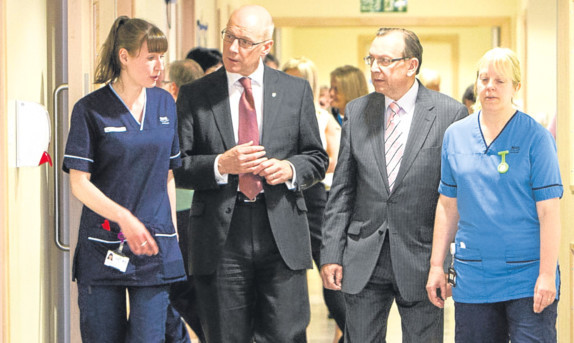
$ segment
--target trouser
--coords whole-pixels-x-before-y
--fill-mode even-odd
[[[171,305],[178,315],[169,316],[166,325],[174,328],[175,336],[171,332],[167,331],[167,343],[174,342],[179,342],[180,333],[180,318],[183,318],[196,335],[200,342],[205,342],[205,338],[199,317],[198,310],[197,297],[194,282],[194,276],[188,275],[187,280],[172,284],[169,293]],[[179,244],[186,270],[189,270],[187,265],[188,261],[187,233],[189,222],[190,209],[177,212],[177,221],[179,237]]]
[[[455,302],[455,341],[462,343],[508,343],[509,341],[523,343],[533,342],[542,343],[553,343],[557,342],[556,324],[558,300],[539,313],[533,312],[533,297],[504,301],[505,302],[472,304]]]
[[[395,301],[401,318],[402,334],[402,341],[412,343],[438,343],[443,342],[443,310],[435,306],[426,298],[419,301],[407,301],[401,297],[397,286],[391,261],[389,238],[387,234],[380,255],[370,280],[362,291],[357,294],[344,294],[346,306],[346,321],[345,342],[352,343],[375,343],[386,342],[387,321],[393,301]]]
[[[152,342],[165,342],[165,328],[167,308],[169,302],[168,297],[169,285],[137,287],[113,286],[91,286],[78,283],[78,303],[80,311],[80,328],[83,343],[110,343],[127,342],[131,343]],[[127,317],[126,294],[126,288],[129,296],[130,311],[129,318]]]
[[[320,252],[322,236],[322,228],[324,216],[324,212],[328,195],[322,183],[318,183],[313,186],[303,191],[303,193],[308,211],[307,215],[311,237],[312,256],[314,261],[319,269],[321,265],[320,258]],[[344,297],[342,292],[323,288],[323,295],[324,301],[330,313],[340,329],[344,331],[345,323],[345,304]],[[343,337],[340,338],[339,343],[343,343]]]
[[[195,275],[202,326],[208,343],[247,343],[255,341],[259,343],[306,343],[306,330],[310,317],[306,274],[306,270],[292,270],[287,267],[279,252],[271,231],[264,199],[253,203],[237,202],[224,248],[216,272],[212,275]]]

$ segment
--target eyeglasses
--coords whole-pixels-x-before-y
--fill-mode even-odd
[[[386,57],[376,58],[370,55],[363,58],[363,59],[366,65],[371,66],[372,66],[375,61],[376,61],[378,66],[381,66],[386,67],[390,65],[395,62],[402,60],[408,59],[411,57],[392,58]]]
[[[221,31],[221,34],[222,38],[225,42],[233,44],[232,43],[236,40],[238,41],[239,46],[243,49],[252,49],[256,46],[266,42],[270,40],[266,40],[259,42],[253,42],[249,40],[242,38],[237,37],[229,32],[225,29]]]

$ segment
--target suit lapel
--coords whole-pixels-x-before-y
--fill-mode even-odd
[[[436,113],[433,111],[434,105],[428,93],[429,91],[421,85],[419,83],[419,88],[416,101],[415,108],[409,133],[402,161],[397,176],[394,189],[398,188],[402,180],[411,166],[424,143],[429,133],[433,123],[436,117]]]
[[[273,136],[272,133],[273,124],[276,119],[276,113],[279,113],[277,109],[279,108],[281,101],[281,93],[277,86],[277,84],[279,73],[271,68],[265,67],[263,78],[263,107],[261,144],[267,147],[271,141]]]
[[[373,151],[373,154],[387,192],[389,191],[388,176],[387,177],[384,141],[384,119],[385,97],[379,93],[373,92],[370,96],[365,110],[366,120],[368,128],[368,135],[370,144]]]
[[[226,150],[231,148],[236,145],[230,108],[228,89],[226,72],[224,68],[220,68],[211,80],[211,86],[206,91],[210,100],[212,112],[217,126],[220,133]]]

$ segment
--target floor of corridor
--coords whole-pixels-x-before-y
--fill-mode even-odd
[[[316,269],[308,271],[308,278],[310,295],[311,315],[311,320],[307,331],[308,343],[333,343],[335,324],[334,320],[328,318],[328,313],[322,298],[322,289],[320,277],[318,271]],[[402,342],[401,326],[400,319],[397,308],[393,305],[389,318],[387,336],[386,342],[390,343],[398,343]],[[451,297],[447,301],[445,309],[445,326],[444,343],[454,343],[454,305]]]
[[[335,328],[335,321],[328,318],[328,312],[322,297],[322,286],[318,270],[308,270],[308,279],[310,296],[311,318],[307,333],[308,343],[333,343]],[[389,319],[387,337],[386,341],[389,343],[399,343],[402,341],[400,317],[394,304]],[[450,343],[454,342],[454,305],[451,298],[448,298],[445,308],[445,328],[444,343]],[[196,338],[191,342],[197,343]]]

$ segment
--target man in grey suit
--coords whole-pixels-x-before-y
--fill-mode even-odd
[[[433,237],[433,225],[440,176],[441,146],[444,132],[451,123],[467,115],[466,107],[447,96],[427,89],[416,79],[422,60],[422,47],[416,35],[408,30],[383,28],[378,31],[365,60],[370,67],[375,92],[351,102],[347,106],[341,141],[339,158],[326,210],[321,255],[322,266],[321,272],[325,288],[343,291],[347,309],[345,342],[358,343],[385,342],[388,315],[393,301],[397,303],[402,322],[403,342],[443,342],[443,312],[428,301],[425,288]]]
[[[207,342],[271,343],[282,342],[306,342],[306,329],[310,314],[305,270],[311,267],[310,237],[302,191],[323,178],[329,159],[322,147],[310,87],[303,79],[292,77],[263,65],[262,59],[272,48],[273,19],[264,8],[259,6],[244,6],[233,12],[222,34],[224,68],[182,88],[177,102],[183,167],[178,172],[179,186],[194,189],[188,235],[189,265],[197,287],[200,315]]]

